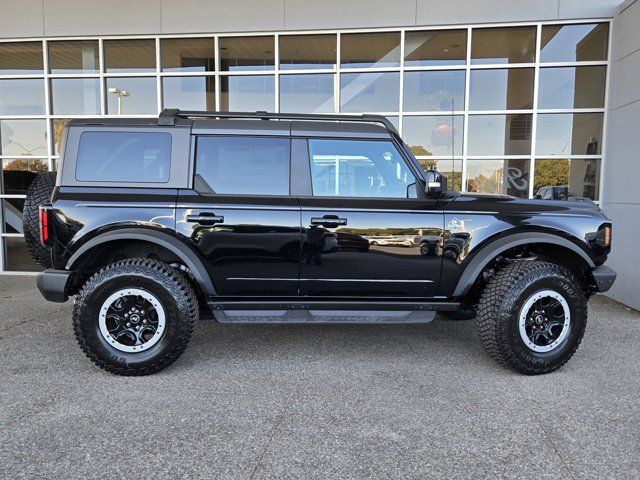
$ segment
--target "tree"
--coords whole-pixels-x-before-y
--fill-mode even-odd
[[[567,159],[548,159],[544,160],[536,160],[535,164],[534,187],[534,194],[538,192],[539,189],[545,186],[551,186],[568,185],[569,181],[570,165],[570,161]]]

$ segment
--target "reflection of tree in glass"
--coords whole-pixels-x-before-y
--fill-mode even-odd
[[[570,161],[567,159],[548,159],[546,160],[536,160],[535,167],[534,190],[534,195],[541,188],[545,186],[569,185]]]
[[[480,174],[474,178],[468,180],[468,191],[487,193],[502,193],[502,176],[503,172],[502,169],[496,169],[488,177],[482,174]]]
[[[414,146],[410,146],[410,148],[412,152],[415,156],[433,156],[432,152],[429,151],[424,148],[424,146],[420,145],[416,145]]]
[[[71,121],[68,119],[53,119],[53,136],[55,143],[54,148],[55,146],[55,153],[59,152],[61,144],[62,138],[62,129]]]
[[[48,166],[46,162],[39,160],[34,161],[17,159],[10,161],[3,166],[3,170],[8,171],[26,171],[36,173],[43,173],[48,171]]]

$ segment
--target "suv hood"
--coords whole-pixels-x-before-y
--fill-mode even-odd
[[[484,211],[502,213],[517,213],[528,214],[532,213],[543,214],[547,213],[573,215],[601,215],[606,218],[603,211],[592,201],[547,200],[527,199],[523,199],[505,195],[478,194],[476,193],[464,193],[456,196],[445,206],[444,210],[455,210]]]

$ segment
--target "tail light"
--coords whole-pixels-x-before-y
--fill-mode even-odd
[[[51,240],[51,211],[50,206],[46,205],[40,205],[39,208],[39,225],[40,243],[44,246],[50,246]]]

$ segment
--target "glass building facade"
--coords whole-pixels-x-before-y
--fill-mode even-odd
[[[448,176],[453,187],[468,192],[502,193],[520,197],[587,198],[599,201],[609,62],[610,22],[545,23],[534,22],[472,27],[450,27],[228,35],[62,38],[0,41],[0,271],[36,271],[23,242],[21,213],[27,187],[37,173],[56,169],[62,129],[69,119],[86,117],[155,116],[164,108],[218,111],[267,111],[317,113],[378,113],[390,118],[423,166],[434,164]]]

